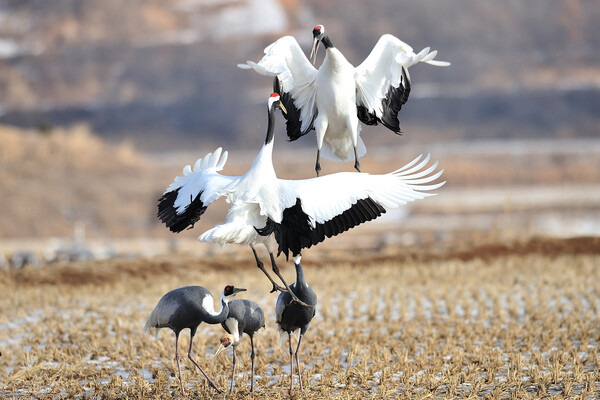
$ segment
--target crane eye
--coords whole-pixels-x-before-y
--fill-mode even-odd
[[[225,288],[224,293],[225,291],[225,295],[231,295],[233,291],[233,286],[229,285],[228,284]]]

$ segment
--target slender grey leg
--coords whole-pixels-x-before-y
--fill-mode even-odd
[[[303,387],[301,373],[298,355],[302,340],[303,336],[304,335],[300,335],[299,338],[295,354],[297,368],[299,379],[300,391],[303,392]]]
[[[250,390],[251,392],[253,391],[254,375],[254,366],[255,354],[253,340],[253,336],[250,336],[251,346],[251,386]]]
[[[285,289],[276,283],[268,273],[264,267],[264,264],[260,260],[254,247],[250,246],[253,252],[258,268],[265,274],[272,284],[273,286],[273,290],[272,288],[271,293],[279,290],[280,291],[285,291]]]
[[[229,393],[231,393],[233,391],[235,375],[236,365],[237,361],[236,356],[236,349],[234,345],[233,348],[233,362],[232,375],[231,380]]]
[[[361,172],[360,168],[360,164],[358,159],[356,146],[355,145],[354,150],[355,161],[354,168],[359,172]]]
[[[272,265],[272,268],[274,272],[280,279],[284,285],[286,289],[281,291],[285,291],[291,295],[292,299],[293,302],[306,307],[313,307],[309,305],[300,300],[296,295],[290,288],[281,274],[277,265],[276,264],[274,256],[271,252],[270,257]]]
[[[318,149],[317,152],[315,168],[316,174],[318,178],[321,170],[320,161],[320,149]]]
[[[290,390],[289,388],[290,395],[293,390],[293,380],[294,382],[293,375],[293,369],[294,371],[293,364],[293,359],[294,361],[292,346],[292,337],[290,333],[288,333],[289,348],[290,360]]]
[[[180,356],[178,350],[178,343],[179,333],[176,333],[176,339],[175,343],[176,351],[176,359],[178,371],[178,375],[179,377],[182,394],[184,397],[186,396],[182,379],[180,363]]]
[[[207,381],[210,387],[214,388],[218,393],[222,393],[222,392],[216,385],[208,376],[205,372],[200,366],[194,359],[192,356],[193,333],[191,333],[190,336],[190,343],[188,353],[188,357],[200,371],[203,375]]]

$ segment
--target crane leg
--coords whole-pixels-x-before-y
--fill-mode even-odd
[[[253,337],[251,336],[250,335],[251,347],[251,386],[250,391],[253,392],[254,374],[254,367],[255,353],[253,341]]]
[[[293,383],[294,379],[293,377],[294,365],[293,367],[294,356],[292,348],[292,336],[289,332],[288,335],[289,348],[290,360],[290,390],[289,388],[290,395],[293,390]]]
[[[276,264],[275,259],[273,253],[269,253],[272,265],[272,268],[275,274],[278,276],[285,287],[285,289],[280,291],[289,293],[292,298],[292,302],[293,302],[306,307],[313,307],[309,305],[300,300],[296,295],[290,288],[281,274],[277,265]]]
[[[190,342],[188,352],[188,357],[200,371],[203,375],[207,381],[210,387],[214,388],[217,392],[218,393],[222,393],[222,392],[216,385],[208,376],[205,372],[200,366],[194,359],[192,356],[192,351],[194,332],[191,332],[190,337]]]
[[[354,153],[355,159],[354,168],[359,172],[361,172],[360,167],[360,165],[357,154],[357,149],[355,145],[354,148]]]
[[[232,393],[234,385],[235,374],[236,364],[237,363],[235,346],[233,346],[233,362],[232,375],[231,380],[229,393]]]
[[[317,152],[315,168],[316,174],[318,178],[321,170],[320,161],[320,149],[318,149]]]
[[[271,290],[271,294],[272,293],[276,291],[286,291],[286,289],[275,283],[275,282],[266,270],[263,263],[258,257],[257,253],[254,247],[250,246],[253,252],[258,268],[265,274],[272,284],[274,288]]]
[[[295,353],[295,356],[297,368],[297,372],[299,377],[299,381],[300,391],[303,392],[303,388],[302,379],[299,361],[298,355],[302,340],[303,335],[300,335]]]
[[[320,162],[320,151],[323,145],[324,137],[327,131],[328,126],[328,122],[327,117],[323,114],[319,114],[316,118],[314,122],[314,126],[316,134],[317,144],[317,154],[315,168],[316,174],[318,178],[321,169]]]
[[[176,353],[175,353],[178,371],[178,375],[179,377],[182,394],[182,396],[186,396],[182,379],[181,372],[180,361],[180,357],[178,349],[178,345],[179,333],[176,333],[175,344],[176,349]]]

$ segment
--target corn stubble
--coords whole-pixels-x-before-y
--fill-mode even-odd
[[[534,254],[460,260],[451,258],[426,261],[378,260],[362,264],[305,265],[305,275],[319,296],[319,306],[300,355],[307,391],[303,397],[295,391],[291,397],[355,399],[374,398],[563,398],[600,399],[600,360],[598,349],[600,338],[600,257],[594,254],[557,256]],[[279,347],[274,318],[275,294],[269,294],[267,282],[248,258],[247,267],[236,270],[217,260],[177,259],[105,261],[45,268],[41,271],[5,271],[0,276],[0,310],[0,398],[117,398],[150,399],[179,398],[180,392],[176,375],[173,332],[162,330],[156,340],[140,331],[149,312],[165,291],[188,284],[202,284],[216,294],[224,283],[238,284],[250,289],[245,297],[256,301],[264,308],[268,327],[254,336],[257,349],[255,394],[249,392],[250,345],[246,337],[238,348],[238,375],[234,392],[224,398],[287,399],[289,380],[288,354],[285,346]],[[232,353],[212,358],[222,331],[220,326],[201,325],[195,339],[196,360],[223,390],[228,386]],[[185,357],[181,369],[191,398],[211,398],[215,395]],[[283,272],[293,281],[293,268],[286,264]],[[187,351],[187,330],[182,336],[181,351]],[[62,282],[65,275],[78,276],[79,281]]]

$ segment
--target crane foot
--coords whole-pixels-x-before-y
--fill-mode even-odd
[[[281,286],[274,284],[273,283],[273,287],[270,293],[273,293],[277,291],[283,292],[287,292],[287,289]]]
[[[292,295],[292,299],[291,303],[293,303],[306,307],[312,308],[313,306],[306,303],[302,301],[293,294],[290,295]]]

